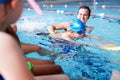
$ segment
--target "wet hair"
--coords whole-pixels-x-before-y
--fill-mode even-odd
[[[82,9],[87,9],[89,11],[88,18],[90,17],[91,13],[91,11],[89,7],[87,6],[83,6],[79,7],[77,14],[78,12],[79,14],[79,10]]]
[[[9,27],[7,27],[5,32],[9,34],[17,41],[20,46],[21,46],[20,41],[16,33],[10,25]]]

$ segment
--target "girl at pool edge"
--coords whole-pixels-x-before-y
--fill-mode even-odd
[[[30,58],[26,57],[26,60],[28,64],[29,62],[28,67],[30,66],[32,68],[30,69],[34,76],[45,75],[61,74],[63,74],[64,73],[61,67],[61,66],[55,64],[53,60],[45,60],[33,58]],[[21,46],[22,51],[23,49],[24,54],[26,54],[32,52],[40,52],[40,56],[42,54],[46,54],[49,55],[54,53],[52,52],[50,52],[50,51],[39,46],[35,44],[26,43],[20,42]],[[18,38],[17,37],[16,33],[17,29],[17,26],[15,24],[11,24],[11,26],[7,28],[8,33],[12,35],[15,34],[14,37]],[[56,52],[55,54],[57,54]],[[12,32],[9,32],[10,31]]]
[[[69,80],[69,78],[65,75],[60,74],[62,75],[59,75],[43,76],[39,76],[35,78],[33,78],[32,74],[30,72],[27,67],[26,62],[25,64],[25,59],[22,54],[23,53],[20,47],[20,45],[18,41],[16,40],[10,35],[6,33],[4,32],[6,32],[6,28],[10,26],[10,24],[12,24],[16,22],[20,16],[23,8],[23,1],[21,0],[0,0],[0,29],[1,30],[0,35],[0,45],[1,43],[0,50],[0,56],[1,54],[0,61],[0,75],[2,76],[1,78],[0,76],[1,80],[3,76],[4,79],[7,80],[35,80],[35,79],[38,80],[49,80],[47,79],[52,80]]]

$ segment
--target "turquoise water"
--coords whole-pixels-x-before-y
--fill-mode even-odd
[[[38,32],[42,32],[46,30],[48,26],[54,23],[57,23],[65,21],[69,21],[74,18],[76,17],[76,13],[75,13],[79,7],[79,5],[75,3],[75,5],[68,5],[65,9],[65,5],[59,4],[61,5],[53,5],[53,7],[47,6],[48,7],[43,7],[42,5],[43,13],[44,14],[40,15],[36,14],[34,11],[28,8],[25,8],[21,17],[17,23],[18,29],[17,33],[20,38],[21,41],[28,43],[33,43],[41,46],[50,50],[53,50],[59,54],[64,56],[62,56],[42,55],[36,52],[31,53],[26,55],[28,57],[32,57],[42,59],[51,59],[55,61],[55,63],[61,65],[66,75],[67,74],[71,79],[72,80],[109,80],[111,75],[112,70],[115,69],[120,70],[120,51],[114,51],[101,49],[97,47],[82,45],[74,45],[66,41],[62,40],[56,40],[47,35],[35,35],[34,33],[40,31]],[[98,36],[105,39],[118,45],[120,45],[120,15],[119,17],[120,9],[118,8],[93,8],[91,4],[90,7],[91,5],[92,14],[95,14],[95,16],[91,16],[87,23],[88,26],[90,26],[94,27],[94,29],[91,33],[90,35]],[[78,41],[88,42],[92,43],[99,44],[100,42],[93,40],[85,38],[81,39],[76,40]],[[71,10],[74,14],[70,14]],[[105,13],[108,16],[104,16]],[[69,13],[64,13],[67,12]]]

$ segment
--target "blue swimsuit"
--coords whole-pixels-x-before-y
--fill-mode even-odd
[[[4,80],[2,76],[0,74],[0,80]]]

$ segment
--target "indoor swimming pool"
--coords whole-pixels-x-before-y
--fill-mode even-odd
[[[90,34],[90,35],[97,36],[116,44],[116,45],[120,46],[120,14],[119,16],[120,10],[120,6],[116,5],[108,4],[106,5],[102,3],[96,2],[96,4],[95,5],[86,3],[80,3],[76,2],[74,3],[57,4],[49,5],[45,5],[45,4],[40,6],[43,11],[43,15],[39,15],[33,10],[28,6],[25,6],[23,13],[19,20],[16,24],[17,24],[18,29],[17,33],[21,41],[23,42],[36,44],[43,47],[56,52],[56,53],[60,55],[56,56],[52,55],[43,55],[39,53],[35,52],[27,54],[26,56],[28,57],[32,57],[42,59],[51,59],[55,61],[55,63],[60,65],[63,69],[65,73],[69,76],[71,80],[109,80],[111,75],[111,71],[115,69],[120,71],[120,50],[107,50],[94,46],[81,45],[73,44],[69,42],[62,40],[56,40],[46,34],[36,35],[35,32],[39,32],[44,33],[47,29],[47,27],[55,23],[57,23],[65,21],[70,21],[74,18],[76,17],[79,6],[85,5],[90,6],[92,12],[92,16],[90,18],[87,23],[88,26],[90,26],[94,27],[94,29]],[[95,40],[84,38],[80,39],[77,39],[77,41],[88,42],[96,44],[101,44],[101,43]]]

